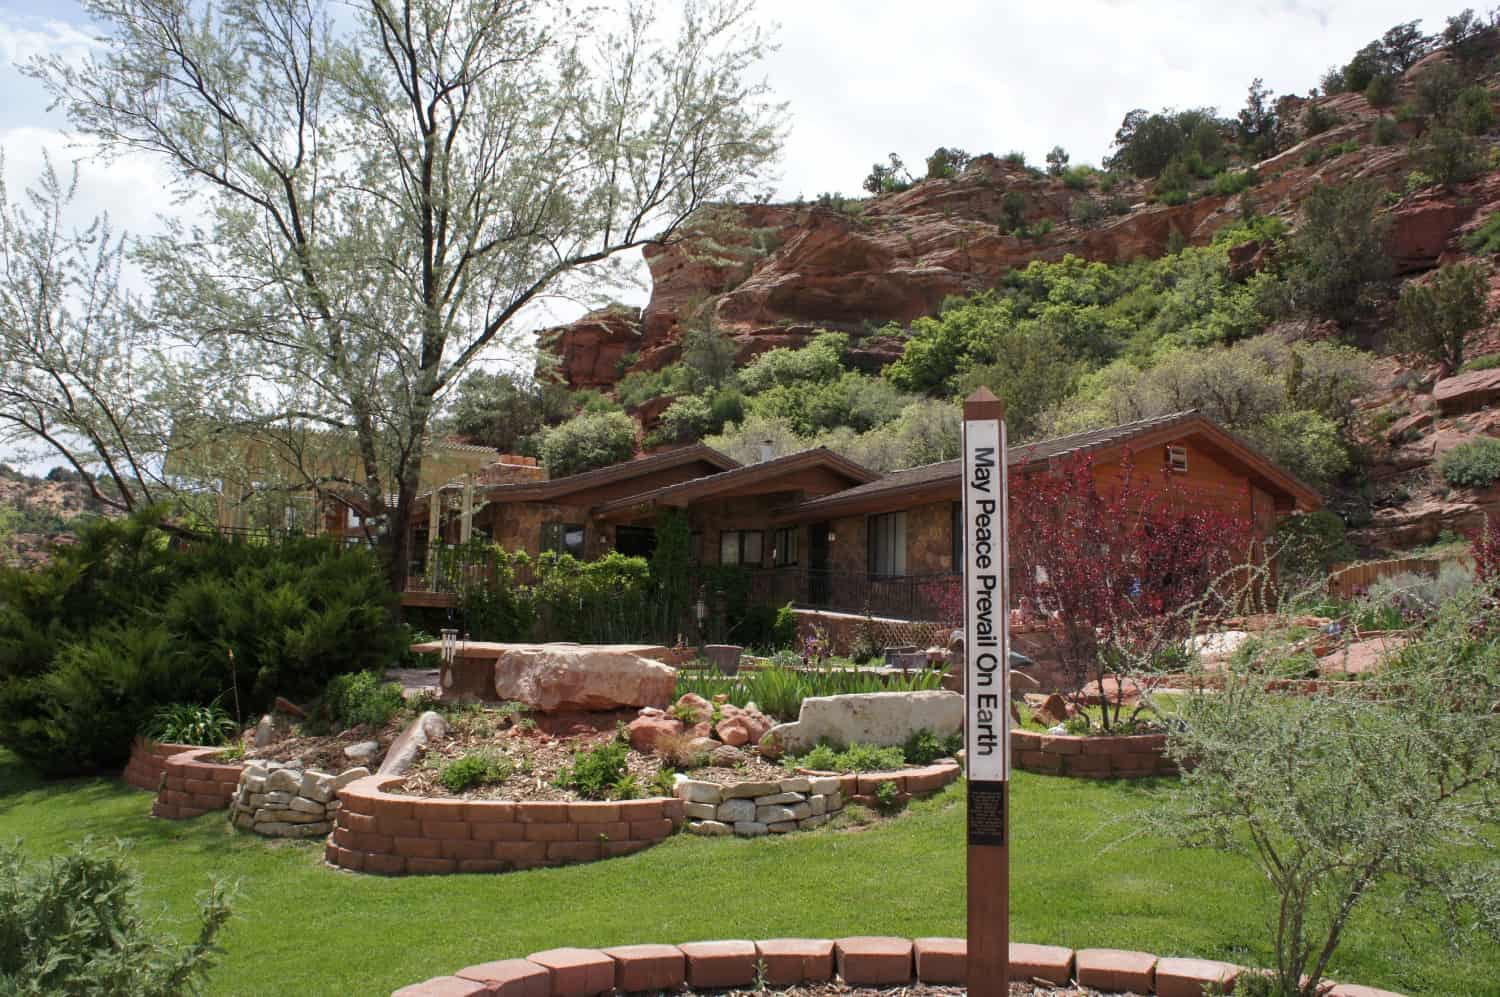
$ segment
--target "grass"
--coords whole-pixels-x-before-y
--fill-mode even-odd
[[[0,750],[0,835],[23,838],[27,851],[44,856],[86,836],[130,839],[130,857],[144,877],[147,908],[167,913],[181,933],[195,893],[215,874],[240,883],[235,917],[222,937],[226,955],[208,979],[209,994],[375,994],[473,963],[559,946],[790,936],[837,937],[850,934],[963,935],[965,923],[962,790],[956,785],[887,822],[859,831],[821,831],[755,840],[677,837],[636,856],[588,865],[511,874],[389,879],[335,871],[321,865],[321,843],[276,842],[231,833],[219,814],[179,823],[148,819],[149,796],[108,778],[44,783],[13,756]],[[1160,788],[1155,782],[1099,783],[1017,773],[1012,787],[1012,938],[1080,947],[1104,945],[1267,965],[1268,888],[1248,860],[1213,852],[1181,850],[1161,840],[1133,837],[1129,815],[1151,805]],[[1490,949],[1456,961],[1421,919],[1390,917],[1395,898],[1378,893],[1358,915],[1333,965],[1333,977],[1414,994],[1469,995],[1476,980],[1500,978],[1500,952]],[[752,903],[719,902],[724,897],[756,897]]]

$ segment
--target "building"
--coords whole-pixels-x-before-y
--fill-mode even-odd
[[[544,481],[539,470],[500,463],[429,493],[427,523],[412,523],[414,545],[423,546],[435,535],[447,544],[478,534],[512,550],[566,552],[587,560],[612,550],[648,557],[654,547],[654,526],[662,509],[680,510],[688,519],[696,563],[741,565],[752,571],[755,596],[777,604],[920,619],[927,608],[924,592],[934,581],[952,578],[959,564],[960,465],[956,459],[881,476],[822,447],[743,466],[701,443],[564,478]],[[1099,482],[1118,475],[1126,458],[1139,467],[1156,461],[1196,496],[1250,522],[1258,540],[1268,537],[1281,517],[1319,507],[1321,496],[1242,440],[1193,410],[1011,448],[1012,475],[1033,473],[1064,457],[1089,455]]]

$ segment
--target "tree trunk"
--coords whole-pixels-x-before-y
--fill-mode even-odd
[[[413,554],[408,526],[416,503],[422,458],[419,453],[410,458],[406,474],[401,478],[394,507],[390,511],[387,523],[387,577],[394,592],[399,594],[405,591],[409,565]],[[429,538],[429,544],[435,542],[435,538]]]

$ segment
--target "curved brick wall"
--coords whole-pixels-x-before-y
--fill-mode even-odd
[[[176,752],[164,760],[165,767],[164,780],[152,808],[153,816],[171,819],[187,819],[217,810],[227,809],[235,795],[243,765],[214,763],[205,759],[224,751],[223,747],[198,747]]]
[[[166,760],[172,756],[202,746],[148,741],[138,737],[132,743],[128,762],[121,774],[122,780],[132,787],[156,793],[161,787],[161,778],[166,772]]]
[[[837,977],[849,986],[874,987],[904,986],[916,982],[938,986],[966,985],[966,941],[958,938],[903,938],[862,936],[837,940],[811,939],[742,940],[620,946],[607,949],[561,948],[475,965],[397,990],[391,997],[588,997],[614,989],[622,993],[678,990],[684,986],[708,991],[755,986],[759,967],[763,967],[765,983],[774,987],[823,984]],[[1220,983],[1227,991],[1244,970],[1232,964],[1207,960],[1161,957],[1148,953],[1108,949],[1077,949],[1012,942],[1009,949],[1009,976],[1014,980],[1036,980],[1060,986],[1076,983],[1099,990],[1171,997],[1202,997],[1206,988]],[[1398,997],[1402,995],[1365,987],[1329,983],[1328,997]]]
[[[325,854],[328,862],[347,869],[388,875],[502,871],[589,861],[633,853],[661,841],[682,826],[684,810],[680,799],[660,798],[614,802],[544,802],[474,801],[394,795],[386,790],[399,785],[403,778],[377,775],[356,780],[338,791],[340,806]]]
[[[1177,766],[1166,754],[1166,734],[1121,736],[1083,736],[1053,735],[1015,729],[1011,733],[1012,763],[1014,767],[1031,772],[1086,778],[1134,778],[1177,774]]]

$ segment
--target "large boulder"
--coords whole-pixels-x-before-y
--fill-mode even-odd
[[[1433,397],[1442,412],[1450,414],[1480,408],[1500,398],[1500,368],[1474,371],[1439,380],[1434,387]]]
[[[600,711],[666,705],[672,698],[677,672],[671,667],[629,652],[616,649],[561,645],[510,648],[500,654],[495,666],[495,690],[500,699],[517,701],[543,712],[580,711]]]
[[[378,770],[378,775],[405,775],[423,750],[430,744],[447,736],[448,731],[446,722],[442,715],[434,711],[426,711],[417,718],[392,744]]]
[[[766,734],[778,749],[795,754],[806,751],[824,740],[839,746],[862,743],[884,746],[900,746],[917,730],[927,729],[941,737],[960,731],[963,719],[963,696],[947,691],[923,691],[919,692],[891,692],[806,698],[802,701],[798,721],[775,726]]]

